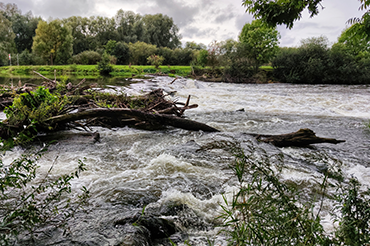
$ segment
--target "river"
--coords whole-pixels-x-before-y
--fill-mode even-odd
[[[230,199],[236,187],[236,180],[228,166],[234,159],[230,153],[221,149],[207,149],[206,147],[222,142],[237,143],[243,146],[251,145],[263,149],[272,154],[280,153],[284,154],[284,167],[281,178],[309,188],[321,180],[323,176],[318,170],[322,164],[319,157],[325,155],[331,160],[339,161],[342,169],[348,177],[352,175],[365,185],[370,185],[370,131],[364,125],[370,118],[370,87],[365,85],[303,85],[281,84],[237,84],[204,82],[181,78],[170,84],[173,78],[165,77],[156,77],[150,80],[144,80],[124,86],[111,85],[109,89],[130,94],[137,94],[160,88],[173,95],[171,99],[185,102],[187,97],[191,94],[191,103],[200,105],[197,109],[186,110],[185,117],[205,123],[222,131],[218,133],[193,132],[174,128],[158,131],[147,131],[128,128],[105,129],[93,128],[101,134],[101,142],[94,143],[90,138],[73,131],[62,132],[63,138],[56,144],[51,146],[40,162],[40,171],[45,173],[58,155],[53,171],[55,175],[68,173],[76,167],[78,159],[82,159],[88,168],[77,180],[73,181],[73,187],[78,189],[85,185],[91,192],[87,213],[80,213],[70,225],[71,235],[63,238],[61,231],[55,230],[40,239],[40,244],[67,245],[122,245],[134,235],[130,228],[122,226],[115,226],[114,222],[142,212],[143,206],[148,213],[155,211],[159,216],[174,221],[181,231],[170,237],[177,245],[208,245],[207,240],[213,241],[217,245],[227,245],[223,234],[218,234],[219,228],[215,228],[214,220],[221,213],[222,193]],[[310,128],[319,136],[347,140],[339,145],[318,144],[311,148],[277,148],[265,143],[259,143],[246,133],[269,134],[282,134],[296,131],[302,128]],[[324,228],[329,232],[333,228],[332,219],[325,209],[322,214]],[[20,147],[6,154],[4,162],[9,161],[23,152]],[[166,212],[171,204],[180,205],[184,208],[176,214]]]

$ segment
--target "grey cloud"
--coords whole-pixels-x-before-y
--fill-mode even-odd
[[[188,27],[183,29],[182,34],[183,38],[187,39],[202,38],[208,38],[214,36],[214,34],[218,32],[219,30],[219,28],[213,28],[201,29],[194,27]]]
[[[84,16],[89,15],[92,10],[94,10],[95,2],[90,0],[55,0],[51,1],[45,1],[36,8],[35,9],[35,13],[43,13],[44,17],[60,18],[64,18],[72,16]]]
[[[177,0],[173,1],[169,0],[155,0],[153,6],[148,6],[148,4],[142,5],[138,8],[138,12],[145,14],[155,14],[160,13],[165,14],[173,18],[176,25],[181,28],[187,25],[193,21],[195,17],[199,12],[200,8],[197,6],[188,6],[182,1]]]
[[[219,24],[221,24],[225,22],[230,20],[231,19],[235,18],[236,15],[234,11],[234,7],[231,5],[227,5],[229,6],[225,9],[226,8],[220,9],[218,10],[219,14],[218,12],[216,19],[215,17],[215,22]]]
[[[222,34],[220,41],[222,41],[230,39],[237,40],[235,39],[236,37],[235,33],[231,32],[228,33],[223,35]]]
[[[37,16],[41,16],[45,19],[48,19],[50,17],[54,19],[59,18],[64,18],[72,16],[84,16],[88,15],[94,11],[95,1],[83,0],[54,0],[50,1],[44,0],[13,0],[12,2],[16,4],[18,8],[22,10],[22,13],[26,13],[30,11]]]
[[[33,12],[35,11],[33,11],[35,4],[34,5],[33,1],[29,0],[13,0],[12,3],[15,3],[22,12],[22,14],[24,14],[30,11]],[[6,2],[5,4],[7,4]]]
[[[246,23],[248,23],[252,22],[253,19],[251,15],[247,14],[242,14],[244,15],[240,15],[236,16],[235,21],[235,25],[237,29],[241,31],[243,27]]]
[[[299,40],[296,37],[286,36],[285,35],[284,39],[280,40],[280,45],[278,46],[283,47],[292,47],[297,45],[295,44],[297,44]]]

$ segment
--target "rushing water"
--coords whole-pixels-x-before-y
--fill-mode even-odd
[[[205,123],[222,131],[218,133],[194,132],[172,128],[160,131],[146,131],[127,128],[108,129],[96,128],[101,134],[101,142],[93,143],[92,139],[73,131],[62,132],[58,144],[52,146],[40,162],[40,170],[45,173],[58,155],[53,171],[55,175],[67,173],[76,168],[78,159],[83,159],[88,169],[73,184],[75,189],[85,186],[90,190],[91,194],[87,213],[81,213],[70,227],[72,234],[65,239],[57,229],[42,239],[41,244],[75,245],[117,245],[128,240],[131,232],[129,228],[114,226],[114,222],[141,212],[144,205],[148,211],[153,211],[163,217],[174,221],[183,230],[170,238],[179,245],[184,245],[185,238],[192,245],[207,245],[207,239],[214,241],[216,245],[226,245],[225,238],[214,229],[214,220],[219,214],[223,194],[230,198],[237,182],[228,166],[233,160],[232,155],[224,150],[205,147],[221,142],[239,143],[243,146],[251,145],[264,149],[270,154],[283,153],[285,160],[282,178],[293,181],[305,187],[313,186],[323,176],[318,170],[322,164],[317,157],[326,156],[333,160],[339,159],[347,176],[354,175],[365,185],[369,185],[370,177],[370,132],[364,125],[370,118],[370,87],[362,85],[349,86],[329,85],[251,84],[210,83],[187,79],[178,79],[171,85],[172,78],[158,77],[151,80],[143,81],[123,87],[111,86],[113,90],[129,94],[137,94],[160,88],[171,94],[173,100],[186,101],[187,96],[191,95],[191,103],[198,104],[198,108],[186,111],[186,117]],[[347,140],[339,145],[319,144],[312,148],[277,148],[270,145],[257,142],[246,133],[269,134],[282,134],[296,131],[302,128],[311,128],[318,136]],[[166,207],[172,204],[182,204],[184,209],[175,215],[166,212]],[[322,215],[324,219],[323,223],[326,230],[332,230],[332,220],[325,210]],[[18,148],[4,156],[8,161],[21,154],[22,150]]]

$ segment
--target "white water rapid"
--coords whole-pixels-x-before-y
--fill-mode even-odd
[[[246,145],[252,144],[271,153],[282,153],[285,157],[282,179],[292,180],[303,187],[311,187],[324,176],[317,170],[322,164],[316,157],[324,155],[340,161],[345,174],[356,176],[364,185],[370,185],[370,131],[363,125],[370,120],[370,87],[363,85],[302,85],[280,84],[237,84],[204,82],[181,78],[170,84],[173,78],[165,77],[156,77],[150,80],[143,80],[125,87],[112,86],[111,89],[130,94],[137,94],[161,87],[168,93],[176,91],[171,98],[184,102],[191,94],[191,104],[199,104],[198,108],[185,111],[186,117],[207,124],[220,130],[218,133],[195,132],[172,128],[160,131],[148,131],[125,128],[108,129],[96,128],[101,136],[101,142],[95,143],[88,137],[81,135],[76,131],[69,131],[58,134],[62,136],[58,143],[51,146],[40,162],[40,171],[45,173],[58,155],[53,171],[55,175],[68,173],[76,168],[78,159],[83,160],[88,169],[72,184],[76,189],[86,186],[91,192],[87,214],[81,212],[71,227],[72,234],[65,238],[57,231],[47,238],[42,239],[42,244],[69,245],[118,245],[127,240],[128,230],[113,226],[113,222],[136,213],[141,213],[143,206],[148,210],[159,211],[169,204],[187,205],[181,218],[164,211],[161,216],[175,221],[182,228],[182,232],[170,238],[179,245],[184,245],[187,239],[190,245],[207,245],[207,239],[214,241],[215,245],[226,245],[226,239],[214,229],[213,221],[221,213],[222,193],[230,198],[235,188],[236,180],[228,166],[233,160],[232,154],[220,149],[205,149],[204,147],[219,142],[231,142]],[[310,128],[319,136],[347,140],[339,145],[319,144],[312,148],[277,148],[267,144],[258,143],[246,133],[271,134],[280,134],[294,132],[302,128]],[[4,162],[12,160],[23,152],[21,147],[5,154]],[[333,227],[330,215],[323,211],[323,225],[329,232]]]

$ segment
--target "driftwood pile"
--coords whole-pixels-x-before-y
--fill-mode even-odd
[[[167,96],[162,89],[155,90],[145,95],[132,97],[122,94],[106,93],[102,92],[94,85],[84,85],[85,79],[76,85],[69,83],[63,86],[55,80],[49,79],[37,73],[40,76],[45,80],[42,85],[51,92],[58,90],[56,94],[60,97],[67,97],[71,103],[66,104],[57,114],[44,120],[31,127],[35,128],[33,135],[42,132],[48,132],[74,128],[90,131],[92,126],[100,126],[108,128],[130,126],[151,130],[156,129],[162,129],[167,126],[171,126],[188,130],[211,132],[217,132],[218,130],[205,124],[187,119],[183,117],[185,111],[199,106],[195,104],[190,104],[190,94],[185,103],[169,100],[165,97]],[[32,93],[37,87],[37,85],[28,84],[22,85],[20,83],[18,87],[7,88],[3,87],[3,92],[0,96],[0,104],[3,108],[12,104],[14,98],[21,93],[28,93],[29,96],[33,97]],[[15,138],[13,137],[28,128],[27,124],[30,120],[21,122],[18,124],[10,124],[8,119],[1,122],[0,133],[0,138],[4,139]]]
[[[190,95],[185,103],[182,103],[166,99],[166,95],[162,89],[157,89],[143,96],[131,97],[124,95],[119,95],[97,92],[95,85],[84,85],[85,79],[76,85],[70,83],[61,87],[58,81],[49,79],[40,74],[35,72],[46,81],[42,85],[51,92],[57,89],[59,94],[69,98],[72,103],[67,105],[55,115],[44,120],[38,123],[33,133],[56,131],[64,129],[69,129],[73,128],[82,130],[91,131],[91,126],[118,127],[131,126],[148,130],[161,129],[167,126],[171,126],[188,130],[211,132],[218,132],[218,130],[205,124],[184,118],[183,115],[186,110],[198,107],[196,104],[190,104]],[[345,141],[333,139],[317,137],[313,131],[309,129],[302,129],[293,133],[278,135],[262,135],[250,134],[255,136],[257,140],[272,144],[279,147],[294,146],[305,146],[318,143],[328,143],[337,144]],[[37,85],[27,84],[23,85],[19,84],[17,88],[9,88],[3,87],[3,92],[0,96],[0,105],[2,109],[7,106],[11,105],[15,96],[21,93],[27,93],[31,95],[30,91],[36,90]],[[0,131],[0,138],[5,139],[14,138],[15,135],[23,131],[28,127],[21,123],[18,125],[11,125],[5,120],[1,122]]]

